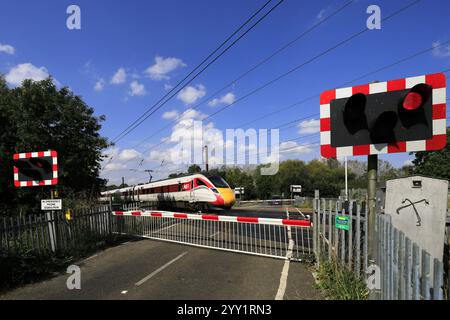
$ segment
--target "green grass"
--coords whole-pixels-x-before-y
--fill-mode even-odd
[[[318,289],[322,290],[328,300],[366,300],[368,297],[368,291],[364,279],[357,276],[350,270],[346,267],[341,265],[335,261],[330,261],[322,259],[317,275],[319,280]]]

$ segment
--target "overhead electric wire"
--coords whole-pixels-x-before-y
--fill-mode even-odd
[[[441,47],[445,45],[450,44],[450,40],[436,46],[434,46],[413,54],[405,58],[400,59],[395,62],[382,67],[362,75],[358,77],[346,82],[336,86],[337,87],[343,87],[366,77],[387,69],[404,62],[431,51],[436,48]],[[240,125],[241,126],[247,126],[247,125],[263,119],[275,114],[285,111],[293,107],[304,103],[316,98],[320,97],[320,93],[314,95],[294,103],[282,108],[266,114],[259,117],[255,119]],[[450,71],[450,69],[442,71],[444,73]],[[319,113],[314,114],[318,115]]]
[[[326,17],[321,20],[299,35],[292,40],[287,43],[276,50],[268,56],[258,63],[244,72],[234,79],[210,95],[194,106],[189,109],[195,110],[206,102],[211,100],[214,97],[227,88],[233,85],[240,80],[267,62],[305,36],[337,14],[339,13],[356,0],[350,0]],[[175,119],[175,120],[151,134],[151,135],[145,138],[140,142],[132,147],[135,148],[140,145],[147,140],[153,137],[160,132],[170,127],[174,123],[175,123],[181,119]]]
[[[232,103],[225,106],[221,108],[215,112],[202,119],[204,121],[212,117],[221,112],[240,101],[252,95],[279,80],[308,64],[323,56],[328,53],[353,39],[369,30],[366,28],[345,39],[341,41],[337,44],[327,49],[319,54],[295,67],[271,80],[263,85],[258,87]],[[387,16],[381,21],[386,21],[406,10],[412,6],[420,2],[422,0],[416,0],[401,8]],[[290,107],[300,104],[318,97],[315,95],[298,102],[297,102],[289,106]],[[143,153],[147,152],[165,143],[165,141],[161,141],[161,142],[149,148],[142,152]],[[391,67],[397,63],[394,63],[387,66],[381,68],[371,73],[378,72],[386,68]],[[396,62],[400,63],[412,58],[419,54],[414,54],[414,55]],[[192,126],[186,128],[187,129],[194,127]],[[351,80],[350,82],[357,81],[355,80]],[[364,76],[370,75],[369,73]]]
[[[388,65],[371,72],[365,74],[346,83],[350,83],[367,76],[383,70],[413,58],[417,56],[425,53],[439,46],[433,46],[433,47],[422,51],[407,57]],[[417,3],[421,0],[417,0],[402,8],[398,10],[384,19],[384,21],[396,15]],[[343,41],[342,41],[337,45],[332,48],[335,48],[340,45],[347,42],[352,39],[356,36],[361,34],[362,32],[358,33]],[[299,104],[307,101],[317,97],[317,94],[314,97],[308,98],[287,107],[292,107]],[[162,141],[160,144],[153,146],[149,149],[143,152],[146,152],[166,142]],[[280,76],[284,76],[288,74],[293,71],[292,69],[288,72]],[[222,108],[222,110],[232,105],[231,104]],[[296,66],[294,70],[299,68],[301,66]],[[450,41],[448,41],[440,45],[444,45]],[[331,51],[333,49],[329,49],[324,52]],[[319,56],[326,54],[322,52]],[[208,118],[213,116],[215,114],[208,116]],[[270,83],[277,79],[277,78],[269,82]],[[274,112],[277,113],[281,111],[279,110]],[[263,86],[267,86],[267,82],[266,84]],[[237,101],[233,103],[234,105]],[[256,121],[260,119],[259,117]],[[255,120],[251,121],[254,122]],[[316,115],[319,113],[315,114]]]
[[[150,108],[130,125],[125,129],[117,136],[113,140],[113,141],[127,130],[144,116],[158,104],[164,99],[182,83],[193,73],[225,44],[235,35],[246,25],[273,0],[269,0],[249,18],[237,29],[230,35],[212,52],[205,58],[181,80],[169,91],[159,100]]]
[[[262,21],[281,4],[285,0],[278,0],[280,1],[261,17],[253,24],[243,33],[229,45],[211,61],[209,62],[186,83],[169,96],[163,103],[156,107],[159,102],[154,105],[148,110],[136,121],[126,129],[114,139],[113,138],[113,143],[115,143],[122,139],[141,124],[152,115],[162,107],[169,101],[202,73],[213,63],[229,50],[232,47],[242,38]]]

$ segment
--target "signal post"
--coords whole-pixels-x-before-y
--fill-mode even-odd
[[[368,205],[368,252],[370,264],[376,264],[377,253],[376,200],[378,154],[439,150],[444,148],[446,144],[446,81],[444,73],[437,73],[419,76],[373,83],[324,91],[320,97],[320,119],[321,155],[326,158],[339,158],[368,155]],[[377,290],[371,290],[371,295],[376,296]]]

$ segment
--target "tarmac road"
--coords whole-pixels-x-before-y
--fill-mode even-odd
[[[81,270],[81,290],[68,290],[65,284],[70,274],[62,274],[52,279],[20,288],[0,296],[1,299],[158,299],[274,299],[279,294],[281,274],[286,261],[276,259],[188,246],[147,239],[143,239],[125,243],[116,247],[110,248],[78,263]],[[284,299],[317,299],[321,296],[313,286],[314,280],[307,264],[291,262],[288,274],[286,287],[280,297]]]
[[[292,206],[276,205],[271,205],[254,204],[250,205],[240,206],[235,206],[230,210],[217,213],[235,216],[242,216],[259,217],[270,218],[287,219],[287,209],[289,212],[289,219],[305,219],[305,215],[306,216],[311,214],[312,210],[308,209],[298,209]]]

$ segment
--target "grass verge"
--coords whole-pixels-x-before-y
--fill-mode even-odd
[[[318,281],[317,287],[322,291],[327,299],[334,300],[367,300],[368,296],[368,291],[364,279],[354,274],[354,272],[343,266],[334,260],[330,261],[329,260],[321,259],[320,267],[317,273]]]

